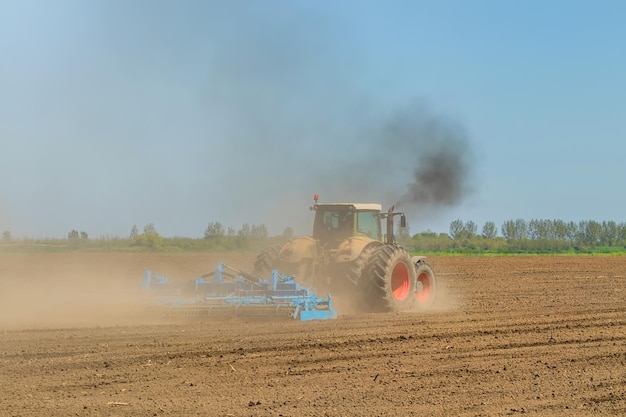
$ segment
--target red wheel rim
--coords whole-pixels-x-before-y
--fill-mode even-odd
[[[410,290],[410,276],[408,267],[404,263],[400,262],[394,266],[392,273],[391,280],[391,287],[392,293],[395,299],[399,301],[405,300],[409,294]]]
[[[431,294],[432,289],[430,276],[426,272],[422,272],[417,278],[418,286],[418,290],[421,286],[421,291],[416,292],[418,302],[424,303],[429,301]]]

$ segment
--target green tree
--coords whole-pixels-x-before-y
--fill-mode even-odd
[[[250,235],[251,229],[249,224],[248,223],[244,223],[241,228],[237,233],[237,236],[242,238],[246,238],[250,237]]]
[[[488,221],[483,225],[482,232],[482,236],[487,239],[495,239],[497,236],[497,228],[494,221]]]
[[[2,233],[2,237],[3,241],[8,242],[12,240],[12,236],[10,231],[6,230]]]
[[[153,223],[149,223],[145,225],[143,231],[144,234],[150,234],[157,233],[156,230],[156,229]]]
[[[264,223],[259,225],[252,225],[249,236],[252,238],[261,239],[266,239],[269,235],[269,233]]]
[[[294,230],[292,227],[288,226],[284,229],[282,236],[288,239],[292,239],[294,236]]]
[[[130,235],[130,239],[134,241],[138,238],[139,235],[137,226],[135,225],[133,225],[131,229]]]
[[[78,231],[74,229],[68,233],[68,239],[71,240],[78,240],[80,236]]]
[[[531,219],[528,223],[528,230],[529,238],[533,240],[545,240],[549,238],[549,231],[550,227],[546,221],[537,219]]]
[[[507,220],[502,224],[501,229],[501,233],[505,240],[510,241],[515,240],[517,239],[516,226],[515,221],[511,220]]]
[[[612,221],[603,221],[601,225],[600,242],[601,246],[612,246],[616,244],[617,240],[618,230],[616,222]]]
[[[584,235],[584,241],[585,245],[589,246],[594,247],[598,245],[601,239],[601,225],[597,221],[589,220],[591,221],[581,222],[581,228]]]
[[[241,228],[237,233],[236,244],[238,248],[243,249],[248,249],[249,245],[249,239],[251,231],[250,225],[248,223],[244,223]]]
[[[465,226],[462,220],[458,219],[453,221],[452,221],[450,225],[450,237],[453,239],[461,239],[464,237],[465,231]]]
[[[566,229],[567,239],[572,242],[582,242],[582,235],[579,233],[578,226],[575,222],[571,221],[566,224]]]
[[[553,233],[554,239],[558,240],[565,241],[569,239],[568,232],[568,228],[566,223],[562,220],[556,220],[556,219],[552,221]]]
[[[477,231],[477,227],[476,223],[470,220],[465,223],[464,228],[464,236],[471,239],[472,238],[476,235]]]
[[[207,225],[207,226],[204,233],[204,238],[207,239],[214,239],[224,237],[225,233],[223,225],[219,222],[212,222]]]
[[[528,239],[528,226],[527,222],[523,219],[519,219],[515,220],[515,224],[516,232],[517,239]]]
[[[616,244],[619,245],[626,245],[626,223],[620,223],[617,225],[616,238]]]

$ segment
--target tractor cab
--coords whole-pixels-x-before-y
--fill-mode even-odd
[[[382,208],[380,204],[338,203],[333,204],[316,204],[311,208],[316,211],[313,229],[313,238],[322,241],[342,241],[354,236],[367,237],[379,241],[382,239],[380,219],[380,213]]]

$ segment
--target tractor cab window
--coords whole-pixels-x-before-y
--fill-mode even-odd
[[[352,211],[321,210],[316,213],[316,218],[314,228],[314,237],[325,239],[343,239],[352,236],[354,227],[354,212]]]
[[[357,213],[357,234],[367,236],[373,239],[379,240],[381,239],[380,232],[380,221],[377,212],[371,211],[361,211]]]

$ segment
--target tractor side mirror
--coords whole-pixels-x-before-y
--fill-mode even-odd
[[[406,226],[406,218],[404,214],[402,214],[400,218],[400,226],[401,228],[405,228]]]

